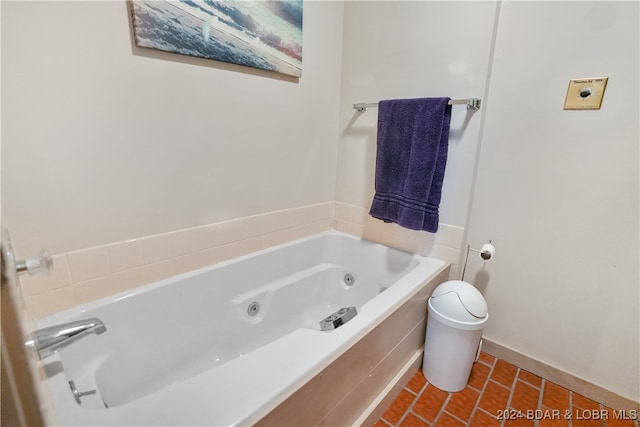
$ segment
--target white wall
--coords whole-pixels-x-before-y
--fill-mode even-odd
[[[345,6],[340,128],[341,134],[336,200],[369,208],[374,192],[377,110],[372,108],[362,115],[352,108],[352,104],[362,102],[377,102],[382,99],[448,96],[452,98],[482,97],[485,87],[496,2],[431,2],[366,1],[362,2],[347,2]],[[440,209],[440,222],[456,226],[464,226],[469,198],[480,122],[480,112],[468,113],[464,106],[453,106],[449,150]]]
[[[485,337],[636,401],[640,401],[639,234],[639,186],[638,182],[639,138],[639,2],[503,2],[500,10],[496,48],[493,62],[477,178],[468,230],[468,240],[474,248],[492,238],[497,250],[495,260],[483,268],[477,259],[470,260],[466,279],[475,283],[486,294],[490,315]],[[609,82],[600,111],[563,111],[563,105],[569,78],[609,76]]]
[[[132,47],[126,1],[87,2],[2,2],[2,189],[5,226],[9,226],[19,256],[28,256],[43,247],[57,253],[272,211],[334,200],[343,7],[341,2],[304,2],[304,53],[302,78],[297,81],[271,73],[209,61],[158,53]]]
[[[496,20],[496,2],[351,2],[345,3],[339,161],[336,195],[338,202],[367,207],[373,194],[377,110],[372,109],[359,116],[350,104],[390,98],[427,96],[484,97],[481,111],[469,117],[464,133],[457,131],[467,112],[455,106],[446,177],[441,206],[441,223],[466,227],[467,241],[477,248],[492,238],[498,249],[496,260],[484,267],[472,256],[465,278],[478,286],[486,295],[491,317],[485,333],[487,338],[636,401],[639,396],[638,240],[638,2],[501,2]],[[602,110],[596,111],[563,111],[563,102],[570,77],[610,76]],[[479,163],[474,163],[479,138],[481,143]],[[478,170],[475,190],[472,186],[475,166]],[[492,47],[492,34],[497,27],[496,42]],[[372,222],[363,220],[365,233]],[[468,203],[470,194],[473,198],[471,212]],[[413,237],[405,232],[400,239]],[[490,66],[489,85],[485,83]]]

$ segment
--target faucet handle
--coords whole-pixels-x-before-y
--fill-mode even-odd
[[[47,250],[43,249],[38,255],[34,257],[28,258],[22,261],[18,261],[14,264],[18,273],[22,273],[27,272],[29,275],[33,275],[41,273],[48,275],[53,271],[53,261],[50,255]]]

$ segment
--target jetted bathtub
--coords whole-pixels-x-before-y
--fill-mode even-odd
[[[43,361],[46,378],[58,422],[62,425],[99,425],[120,426],[143,425],[245,425],[263,422],[300,389],[317,379],[328,380],[324,375],[339,358],[349,352],[352,365],[333,375],[336,393],[368,386],[352,375],[358,370],[365,379],[373,376],[374,363],[393,373],[389,363],[371,362],[368,358],[387,336],[399,342],[411,332],[398,325],[411,324],[412,336],[424,338],[424,317],[428,295],[437,284],[434,279],[446,280],[446,262],[404,252],[335,231],[331,231],[264,250],[181,275],[52,315],[38,321],[38,328],[94,317],[101,319],[108,330],[103,334],[87,336]],[[320,322],[340,310],[354,306],[357,315],[339,326],[340,321],[329,322],[335,329],[321,331]],[[385,330],[382,323],[408,304],[413,304],[412,314],[395,315],[399,319]],[[344,397],[321,391],[321,396],[312,398],[321,407],[325,398],[339,403]],[[71,391],[70,380],[82,395],[78,404]],[[304,416],[305,408],[295,404],[296,417]],[[365,346],[362,355],[354,354],[355,343]],[[319,390],[335,389],[332,384],[321,384]],[[384,353],[399,347],[394,341]],[[341,384],[345,377],[351,384]]]

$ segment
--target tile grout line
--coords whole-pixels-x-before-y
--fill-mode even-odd
[[[499,359],[496,357],[494,357],[494,362],[488,377],[486,386],[488,386],[489,382],[492,381],[491,376],[496,366]],[[505,421],[504,416],[502,420],[498,419],[497,418],[496,414],[489,414],[491,415],[495,418],[496,418],[500,426],[503,427],[505,423]],[[494,383],[505,388],[507,387],[504,385],[494,380],[493,381]],[[506,410],[508,407],[509,400],[506,406],[504,409]],[[483,411],[488,413],[488,411]]]
[[[482,389],[478,391],[480,392],[475,405],[466,424],[469,425],[469,422],[472,421],[475,416],[475,415],[479,408],[479,404],[482,398],[489,383],[489,381],[495,365],[495,359],[494,362],[490,367],[489,365],[490,369],[485,380]]]
[[[515,390],[516,383],[517,383],[520,370],[520,369],[518,366],[513,380],[509,389],[509,396],[506,404],[506,408],[504,408],[508,411],[511,406],[511,404]],[[501,425],[504,425],[506,420],[504,419],[503,418]]]
[[[405,412],[405,413],[399,422],[400,426],[409,413],[414,414],[412,415],[416,416],[418,415],[413,412],[413,408],[418,401],[419,399],[426,390],[430,382],[426,381],[425,380],[425,383],[421,388],[419,392],[417,393],[415,398],[411,405],[409,406]],[[417,417],[421,419],[423,418],[419,417]],[[421,368],[420,371],[418,372],[421,372]],[[426,380],[426,376],[425,379]]]
[[[418,414],[412,411],[413,410],[408,410],[407,413],[407,415],[410,411],[412,415],[417,418],[424,423],[430,426],[433,424],[429,422],[428,421]]]
[[[415,414],[412,410],[415,405],[422,394],[426,389],[429,384],[427,380],[425,383],[417,394],[416,394],[411,390],[406,387],[402,388],[405,389],[411,393],[411,394],[415,394],[414,398],[403,414],[398,421],[397,425],[395,426],[400,426],[408,415],[410,413],[414,414],[415,417]]]
[[[538,410],[542,411],[543,403],[543,399],[544,389],[546,384],[546,380],[543,378],[541,378],[541,384],[539,389],[540,391],[537,407]],[[538,419],[534,419],[534,427],[539,427],[540,420]]]
[[[570,414],[568,426],[571,427],[573,426],[573,393],[570,389],[566,389],[568,390],[568,402]]]
[[[540,384],[540,396],[538,399],[538,407],[542,412],[542,408],[544,405],[544,391],[547,387],[547,380],[543,378],[542,377],[542,381]],[[540,420],[536,420],[534,424],[534,427],[539,427],[540,425]]]
[[[451,399],[452,397],[452,393],[448,391],[448,395],[438,413],[434,419],[433,423],[434,427],[438,422],[442,415],[445,411],[445,408]]]
[[[451,417],[455,420],[456,420],[460,422],[466,426],[469,422],[469,420],[465,421],[464,421],[455,415],[452,414],[445,410],[443,412],[450,416]]]

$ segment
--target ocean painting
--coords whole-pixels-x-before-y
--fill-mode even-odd
[[[137,46],[210,59],[262,69],[297,77],[301,77],[302,63],[302,25],[303,7],[302,0],[252,0],[221,1],[207,0],[133,0],[132,6],[134,37]]]

